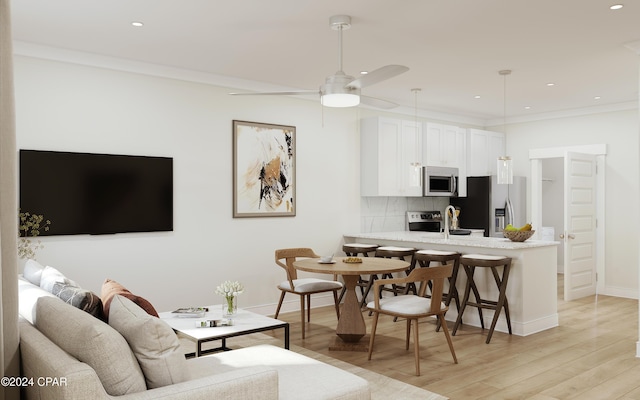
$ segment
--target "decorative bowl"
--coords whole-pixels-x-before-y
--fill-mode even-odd
[[[535,230],[530,230],[528,231],[503,231],[504,236],[512,241],[517,242],[523,242],[530,238],[535,232]]]

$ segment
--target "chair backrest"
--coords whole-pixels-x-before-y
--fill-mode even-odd
[[[430,280],[432,282],[431,289],[431,311],[436,312],[440,310],[441,306],[444,284],[444,280],[452,275],[453,265],[446,265],[442,266],[434,266],[426,268],[415,268],[406,279],[409,282],[420,283],[418,291],[418,296],[424,296],[429,282]]]
[[[294,287],[292,280],[297,279],[297,270],[293,267],[293,263],[300,258],[319,258],[320,256],[315,253],[311,248],[289,248],[285,249],[279,249],[275,250],[275,263],[285,269],[291,288]]]

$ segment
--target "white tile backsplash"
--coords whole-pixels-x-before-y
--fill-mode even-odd
[[[363,233],[401,231],[406,230],[406,211],[433,211],[437,210],[443,212],[449,203],[449,198],[445,197],[361,197],[361,228]]]

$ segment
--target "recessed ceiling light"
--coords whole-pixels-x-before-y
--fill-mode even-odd
[[[555,86],[555,83],[550,82],[545,85],[549,87]]]
[[[363,75],[367,75],[368,73],[368,71],[361,71],[360,74]]]
[[[602,98],[600,96],[596,96],[595,95],[594,100],[599,100]]]
[[[525,105],[524,109],[528,110],[532,108],[530,106],[526,106]]]
[[[479,95],[474,96],[475,99],[479,99],[482,97]]]
[[[610,6],[610,9],[613,10],[618,10],[622,8],[623,8],[623,4],[617,4]]]
[[[139,21],[133,21],[135,22],[131,22],[131,25],[135,27],[140,27],[144,26],[144,23]]]

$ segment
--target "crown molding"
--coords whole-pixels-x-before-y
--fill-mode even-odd
[[[299,88],[286,87],[254,81],[156,64],[142,62],[97,54],[66,49],[19,41],[14,41],[13,46],[14,55],[75,64],[165,78],[174,79],[217,86],[232,90],[261,91],[295,91]],[[638,109],[638,101],[569,110],[512,117],[505,120],[507,124],[529,122],[632,109]],[[505,122],[503,118],[489,120],[476,116],[455,114],[441,111],[418,109],[418,117],[426,119],[468,125],[483,128],[503,126]],[[415,109],[408,107],[399,107],[388,112],[390,113],[415,117]],[[640,54],[640,41],[626,44],[628,48]],[[310,97],[300,96],[290,96],[309,101]],[[381,110],[364,106],[373,110]]]

